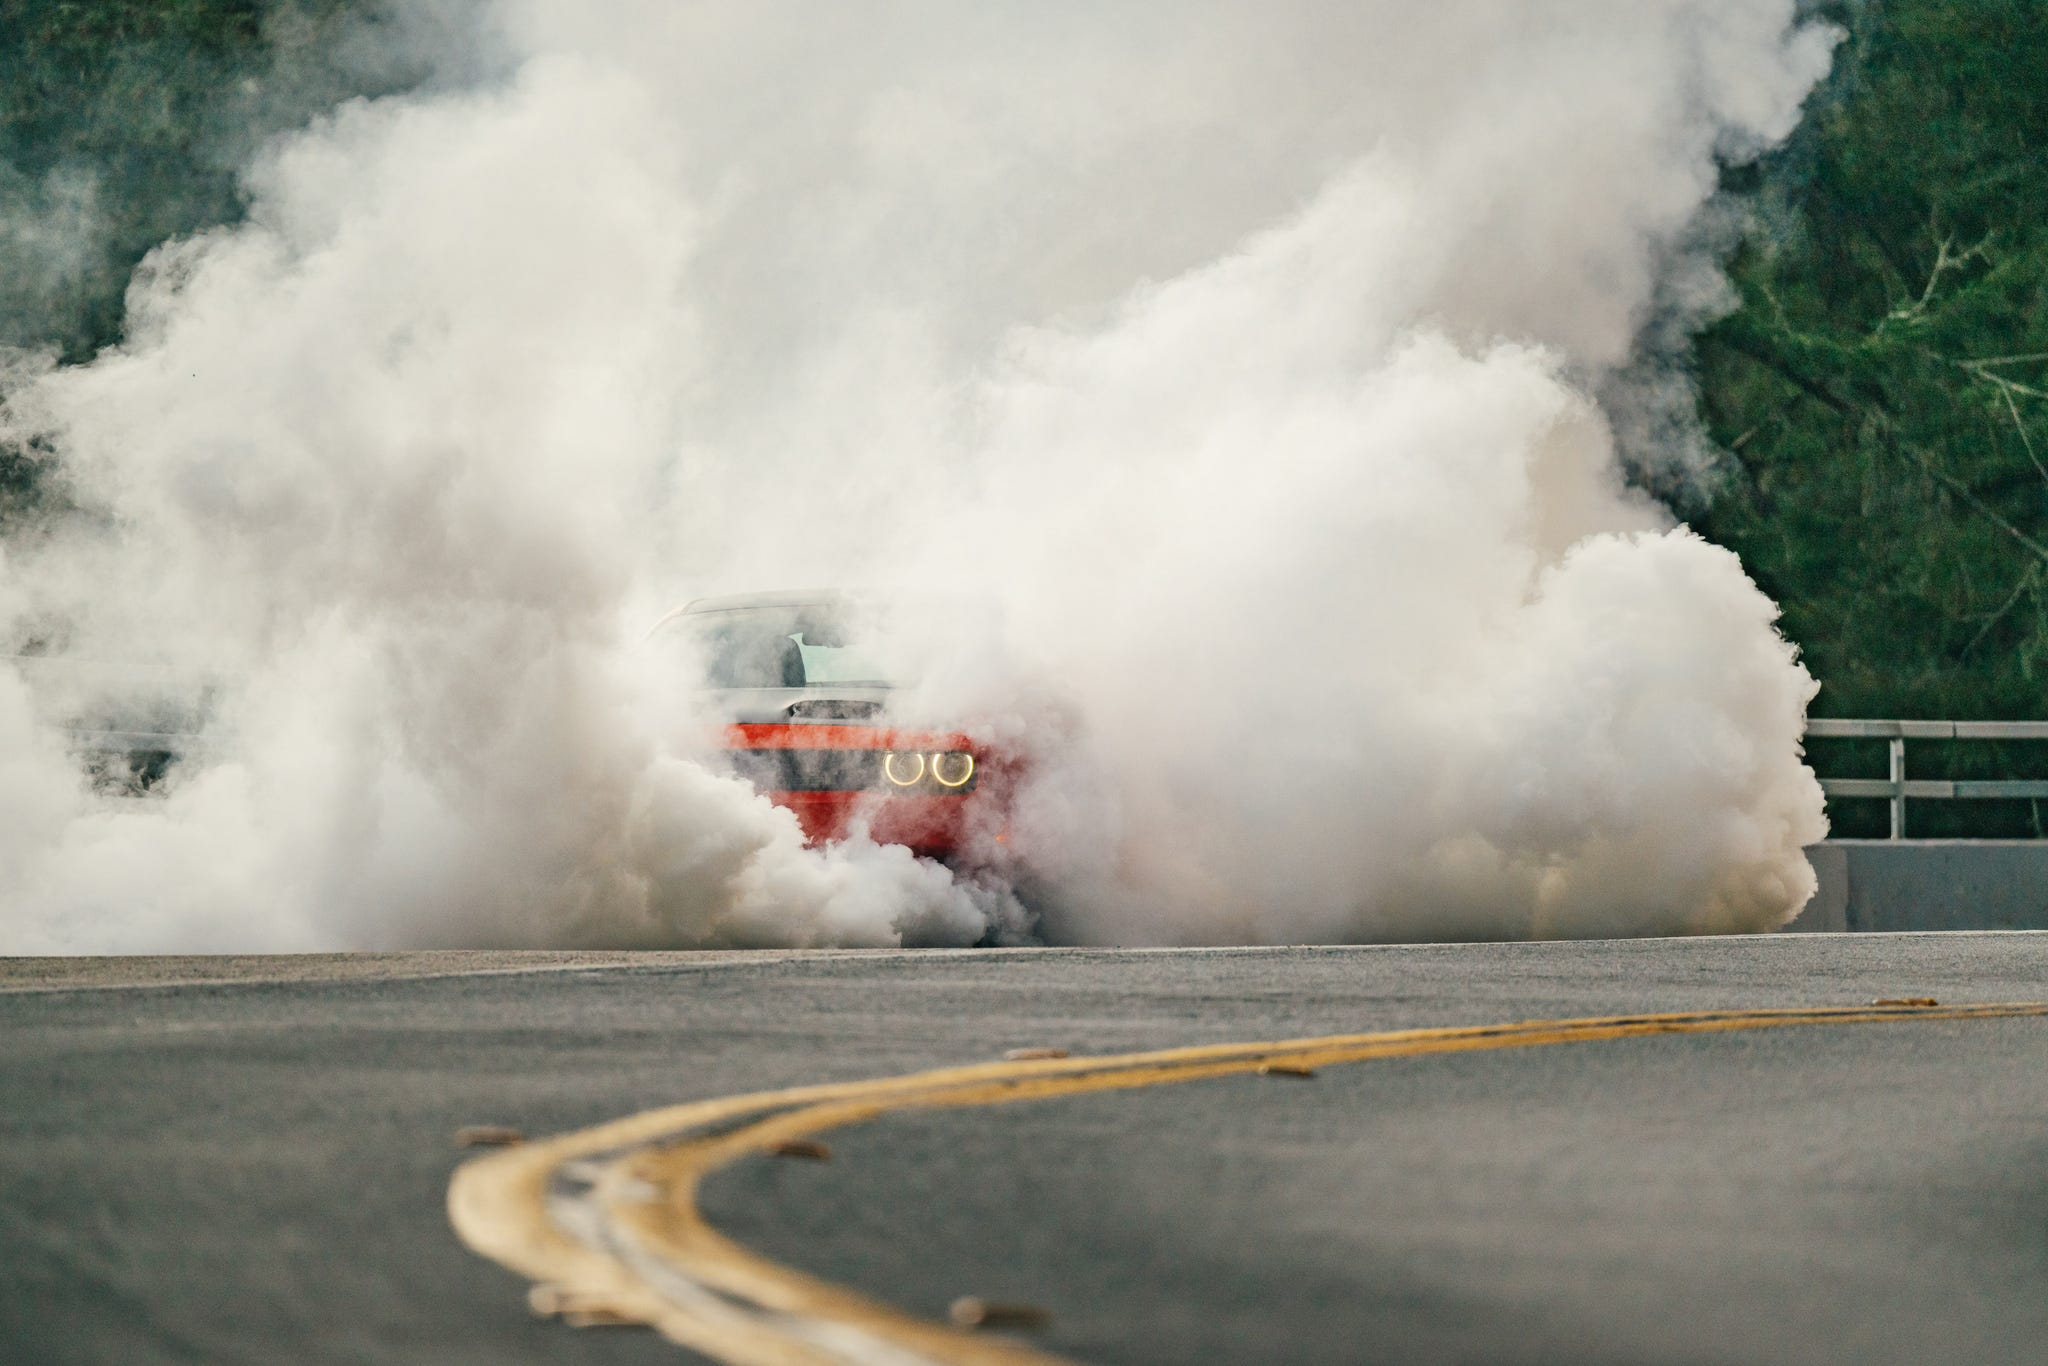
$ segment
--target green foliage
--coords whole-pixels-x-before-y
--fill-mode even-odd
[[[294,126],[348,95],[395,88],[417,77],[366,38],[381,12],[371,0],[0,0],[0,346],[53,347],[73,361],[117,339],[127,281],[139,259],[159,242],[238,217],[243,208],[235,170],[263,138]]]
[[[1817,711],[1834,715],[2030,718],[2048,716],[2048,231],[2048,8],[2034,0],[1893,0],[1854,12],[1836,86],[1765,176],[1766,228],[1735,263],[1742,308],[1702,337],[1697,356],[1710,433],[1737,457],[1733,478],[1696,521],[1703,533],[1739,552],[1761,585],[1784,605],[1784,626],[1824,685]]]
[[[236,175],[260,143],[350,96],[399,89],[420,79],[397,45],[378,41],[385,19],[381,0],[0,0],[0,362],[9,348],[51,352],[76,362],[119,339],[127,285],[137,263],[159,243],[240,217],[245,208]],[[0,530],[19,525],[40,502],[37,451],[0,445]]]

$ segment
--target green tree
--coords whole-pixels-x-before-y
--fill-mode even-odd
[[[382,0],[0,0],[0,349],[50,350],[72,363],[119,339],[128,280],[144,255],[162,241],[239,218],[246,209],[236,174],[260,142],[351,96],[405,88],[423,75],[398,44],[379,40],[388,24]],[[33,450],[0,448],[0,531],[36,503],[38,461]]]
[[[236,172],[260,141],[351,95],[397,89],[419,79],[395,44],[375,41],[386,22],[380,0],[0,0],[0,345],[59,348],[66,360],[78,360],[118,337],[126,282],[142,255],[164,240],[239,217],[244,207]]]
[[[1760,229],[1734,265],[1742,307],[1701,337],[1697,358],[1709,431],[1734,457],[1730,479],[1694,521],[1705,534],[1735,550],[1784,609],[1784,626],[1823,685],[1821,715],[2048,718],[2048,169],[2048,9],[2034,0],[1893,0],[1838,13],[1851,34],[1835,77],[1792,144],[1763,169]],[[1989,815],[1991,821],[2036,823],[2032,811]],[[1986,819],[1981,811],[1940,813],[1936,821]]]

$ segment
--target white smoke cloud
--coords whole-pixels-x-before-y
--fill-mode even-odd
[[[132,289],[129,342],[86,367],[10,371],[3,431],[47,440],[78,515],[0,559],[6,633],[71,657],[143,661],[209,680],[221,752],[180,772],[164,801],[113,803],[84,793],[51,727],[64,716],[44,669],[0,670],[0,810],[0,939],[8,951],[357,947],[450,943],[761,944],[965,943],[1027,926],[1011,893],[864,841],[807,851],[790,816],[699,762],[695,705],[632,647],[658,611],[692,592],[829,584],[944,590],[987,605],[985,632],[932,662],[923,707],[1017,739],[1037,765],[1014,822],[1030,900],[1053,938],[1131,943],[1640,933],[1768,928],[1804,901],[1821,800],[1797,753],[1809,682],[1741,568],[1622,486],[1607,417],[1585,396],[1626,365],[1714,184],[1714,160],[1782,138],[1830,49],[1782,0],[1312,5],[675,6],[507,0],[472,16],[505,70],[487,82],[353,105],[269,149],[249,171],[250,222],[160,249]]]

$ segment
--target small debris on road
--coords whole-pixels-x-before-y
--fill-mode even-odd
[[[1307,1079],[1316,1076],[1315,1069],[1299,1063],[1277,1062],[1269,1062],[1259,1065],[1258,1074],[1264,1076],[1283,1076]]]
[[[821,1142],[801,1139],[790,1139],[775,1142],[766,1150],[773,1155],[827,1163],[833,1159],[831,1149]]]
[[[455,1135],[455,1145],[462,1148],[515,1146],[525,1141],[522,1131],[513,1127],[498,1125],[470,1125],[458,1129]]]
[[[956,1326],[973,1329],[1003,1329],[1038,1330],[1050,1323],[1051,1315],[1047,1310],[1029,1304],[994,1302],[969,1296],[956,1299],[950,1307],[949,1316]]]
[[[1067,1058],[1071,1055],[1067,1049],[1055,1047],[1026,1047],[1007,1050],[1003,1056],[1006,1061],[1050,1060]]]
[[[529,1308],[536,1317],[546,1319],[559,1318],[570,1327],[581,1328],[631,1326],[643,1326],[642,1321],[603,1302],[551,1283],[539,1283],[530,1288],[527,1296]]]
[[[1870,1003],[1874,1006],[1885,1007],[1933,1007],[1939,1004],[1937,999],[1930,997],[1903,997],[1901,998],[1876,998]]]

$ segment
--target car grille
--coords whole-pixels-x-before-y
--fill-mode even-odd
[[[727,751],[734,770],[764,791],[806,792],[811,791],[852,791],[879,789],[887,792],[952,795],[964,794],[975,787],[978,774],[961,787],[943,789],[928,779],[907,789],[884,782],[882,767],[884,751],[871,749],[777,749],[738,749]]]

